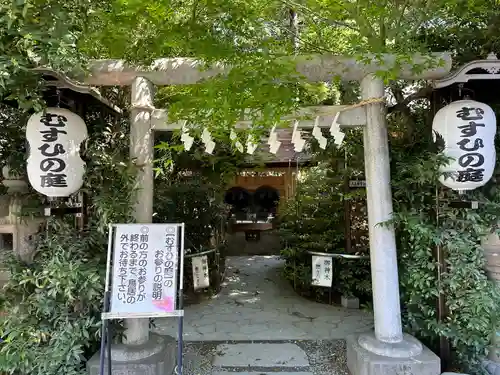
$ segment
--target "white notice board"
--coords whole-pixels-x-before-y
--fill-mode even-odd
[[[331,287],[332,285],[333,272],[332,267],[332,257],[324,256],[312,256],[312,285],[319,286],[327,287]]]
[[[208,256],[206,255],[195,257],[191,258],[192,263],[193,285],[194,290],[197,290],[207,288],[210,286],[209,274],[208,265]]]
[[[110,286],[110,310],[102,314],[103,319],[140,318],[176,316],[182,315],[182,311],[176,309],[179,281],[183,275],[178,274],[183,265],[183,224],[115,224],[114,229],[114,235],[109,237],[112,242],[108,252],[107,286]]]

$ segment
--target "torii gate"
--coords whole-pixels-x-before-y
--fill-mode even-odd
[[[358,108],[341,111],[347,106],[334,106],[322,107],[320,113],[333,113],[342,111],[337,121],[341,127],[363,126],[366,182],[375,332],[348,337],[348,365],[352,375],[368,375],[396,373],[432,375],[440,374],[440,359],[414,338],[402,333],[395,233],[394,228],[377,224],[388,221],[393,211],[390,181],[390,169],[385,104],[380,101]],[[93,61],[90,66],[90,76],[86,78],[85,83],[94,86],[131,86],[131,110],[130,157],[143,167],[138,173],[138,181],[142,187],[135,203],[135,218],[138,223],[152,223],[153,205],[153,131],[170,131],[181,127],[181,123],[169,123],[167,111],[153,108],[154,85],[179,85],[192,84],[215,75],[226,73],[230,68],[217,65],[207,70],[201,70],[202,64],[193,59],[181,58],[158,59],[148,68],[131,67],[122,61],[114,60]],[[373,62],[368,64],[352,58],[322,55],[291,57],[296,64],[296,70],[311,82],[330,81],[339,75],[343,80],[360,81],[363,99],[383,98],[385,94],[384,81],[374,73],[394,67],[396,56],[384,55],[382,63]],[[114,349],[112,359],[123,363],[129,361],[157,362],[148,373],[159,374],[165,371],[165,356],[155,360],[165,347],[163,340],[150,338],[148,319],[127,319],[126,343]],[[446,76],[451,68],[451,56],[445,52],[427,56],[417,55],[400,69],[399,78],[409,80],[423,79],[432,80]],[[438,66],[416,73],[414,67],[424,63],[430,59],[441,61]],[[331,121],[320,115],[319,127],[330,127]],[[127,373],[143,373],[133,365],[127,367]],[[236,126],[249,126],[244,121]],[[309,122],[300,126],[312,127]],[[311,112],[318,108],[310,108]]]

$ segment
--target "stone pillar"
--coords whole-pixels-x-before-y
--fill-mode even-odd
[[[380,103],[366,105],[367,121],[364,131],[365,174],[366,182],[370,251],[373,297],[375,332],[358,335],[349,336],[347,340],[347,351],[348,367],[353,375],[373,375],[398,373],[403,367],[410,374],[435,375],[440,373],[440,362],[438,357],[414,338],[402,332],[396,243],[394,227],[382,224],[391,219],[393,210],[390,180],[390,163],[385,105]],[[362,99],[383,98],[385,94],[383,81],[370,73],[361,81]]]
[[[493,281],[500,287],[500,238],[496,233],[492,233],[482,239],[481,244],[483,248],[486,262],[486,269],[489,279]],[[500,375],[500,356],[497,354],[500,349],[499,331],[498,326],[500,325],[496,322],[496,326],[492,334],[492,344],[489,352],[488,359],[485,363],[485,367],[488,372],[493,375]]]
[[[151,128],[151,114],[153,110],[153,84],[140,76],[133,81],[131,88],[130,141],[130,157],[138,167],[137,182],[137,193],[132,204],[134,208],[134,216],[137,223],[151,223],[153,212],[154,178],[153,171],[153,140],[154,134]],[[124,374],[131,375],[172,375],[175,364],[176,346],[175,338],[150,334],[148,317],[144,319],[125,319],[125,338],[123,343],[112,345],[111,351],[112,375],[118,375]],[[100,356],[97,352],[87,363],[88,374],[93,375],[100,375]]]
[[[131,87],[130,142],[130,158],[133,159],[138,167],[136,200],[132,203],[134,206],[134,216],[137,223],[151,223],[153,212],[153,195],[154,191],[153,174],[153,139],[154,135],[151,129],[151,113],[154,108],[153,104],[154,90],[152,83],[141,77],[136,78]],[[125,336],[125,343],[133,345],[139,345],[148,341],[149,337],[149,319],[127,319],[125,322],[126,329]]]
[[[390,166],[385,107],[383,103],[378,103],[367,106],[367,123],[364,129],[364,151],[370,250],[375,328],[375,335],[378,341],[390,343],[402,342],[402,328],[400,310],[400,301],[396,245],[394,228],[380,224],[391,219],[393,210],[390,180]],[[381,98],[385,95],[383,80],[368,76],[361,82],[363,99]]]

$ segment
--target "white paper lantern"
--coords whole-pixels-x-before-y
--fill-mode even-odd
[[[494,143],[496,131],[496,119],[495,114],[491,107],[483,103],[471,100],[461,100],[454,102],[439,110],[434,118],[432,127],[435,141],[437,137],[436,133],[441,136],[444,142],[443,154],[454,159],[446,166],[442,167],[441,172],[447,173],[439,179],[442,184],[454,190],[462,191],[473,190],[486,184],[493,175],[496,159],[495,147]]]
[[[48,197],[66,197],[76,192],[82,187],[85,170],[85,164],[80,157],[80,145],[88,137],[86,124],[83,119],[76,114],[66,109],[60,108],[47,108],[45,112],[36,113],[29,118],[26,130],[26,137],[29,144],[29,157],[27,161],[27,170],[29,181],[35,190]]]

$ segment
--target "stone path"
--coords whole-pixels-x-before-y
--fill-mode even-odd
[[[227,245],[226,254],[229,256],[240,256],[279,255],[282,247],[280,235],[277,231],[263,231],[260,236],[260,240],[256,242],[246,241],[244,232],[240,232],[227,236]]]
[[[226,262],[227,266],[226,279],[220,294],[211,299],[198,304],[186,307],[184,322],[184,341],[231,341],[280,340],[327,340],[344,339],[348,334],[372,330],[373,326],[372,313],[359,310],[350,310],[339,307],[316,303],[298,296],[280,274],[283,263],[277,256],[247,256],[245,257],[229,257]],[[176,319],[156,319],[154,331],[160,334],[177,337],[177,328]]]

